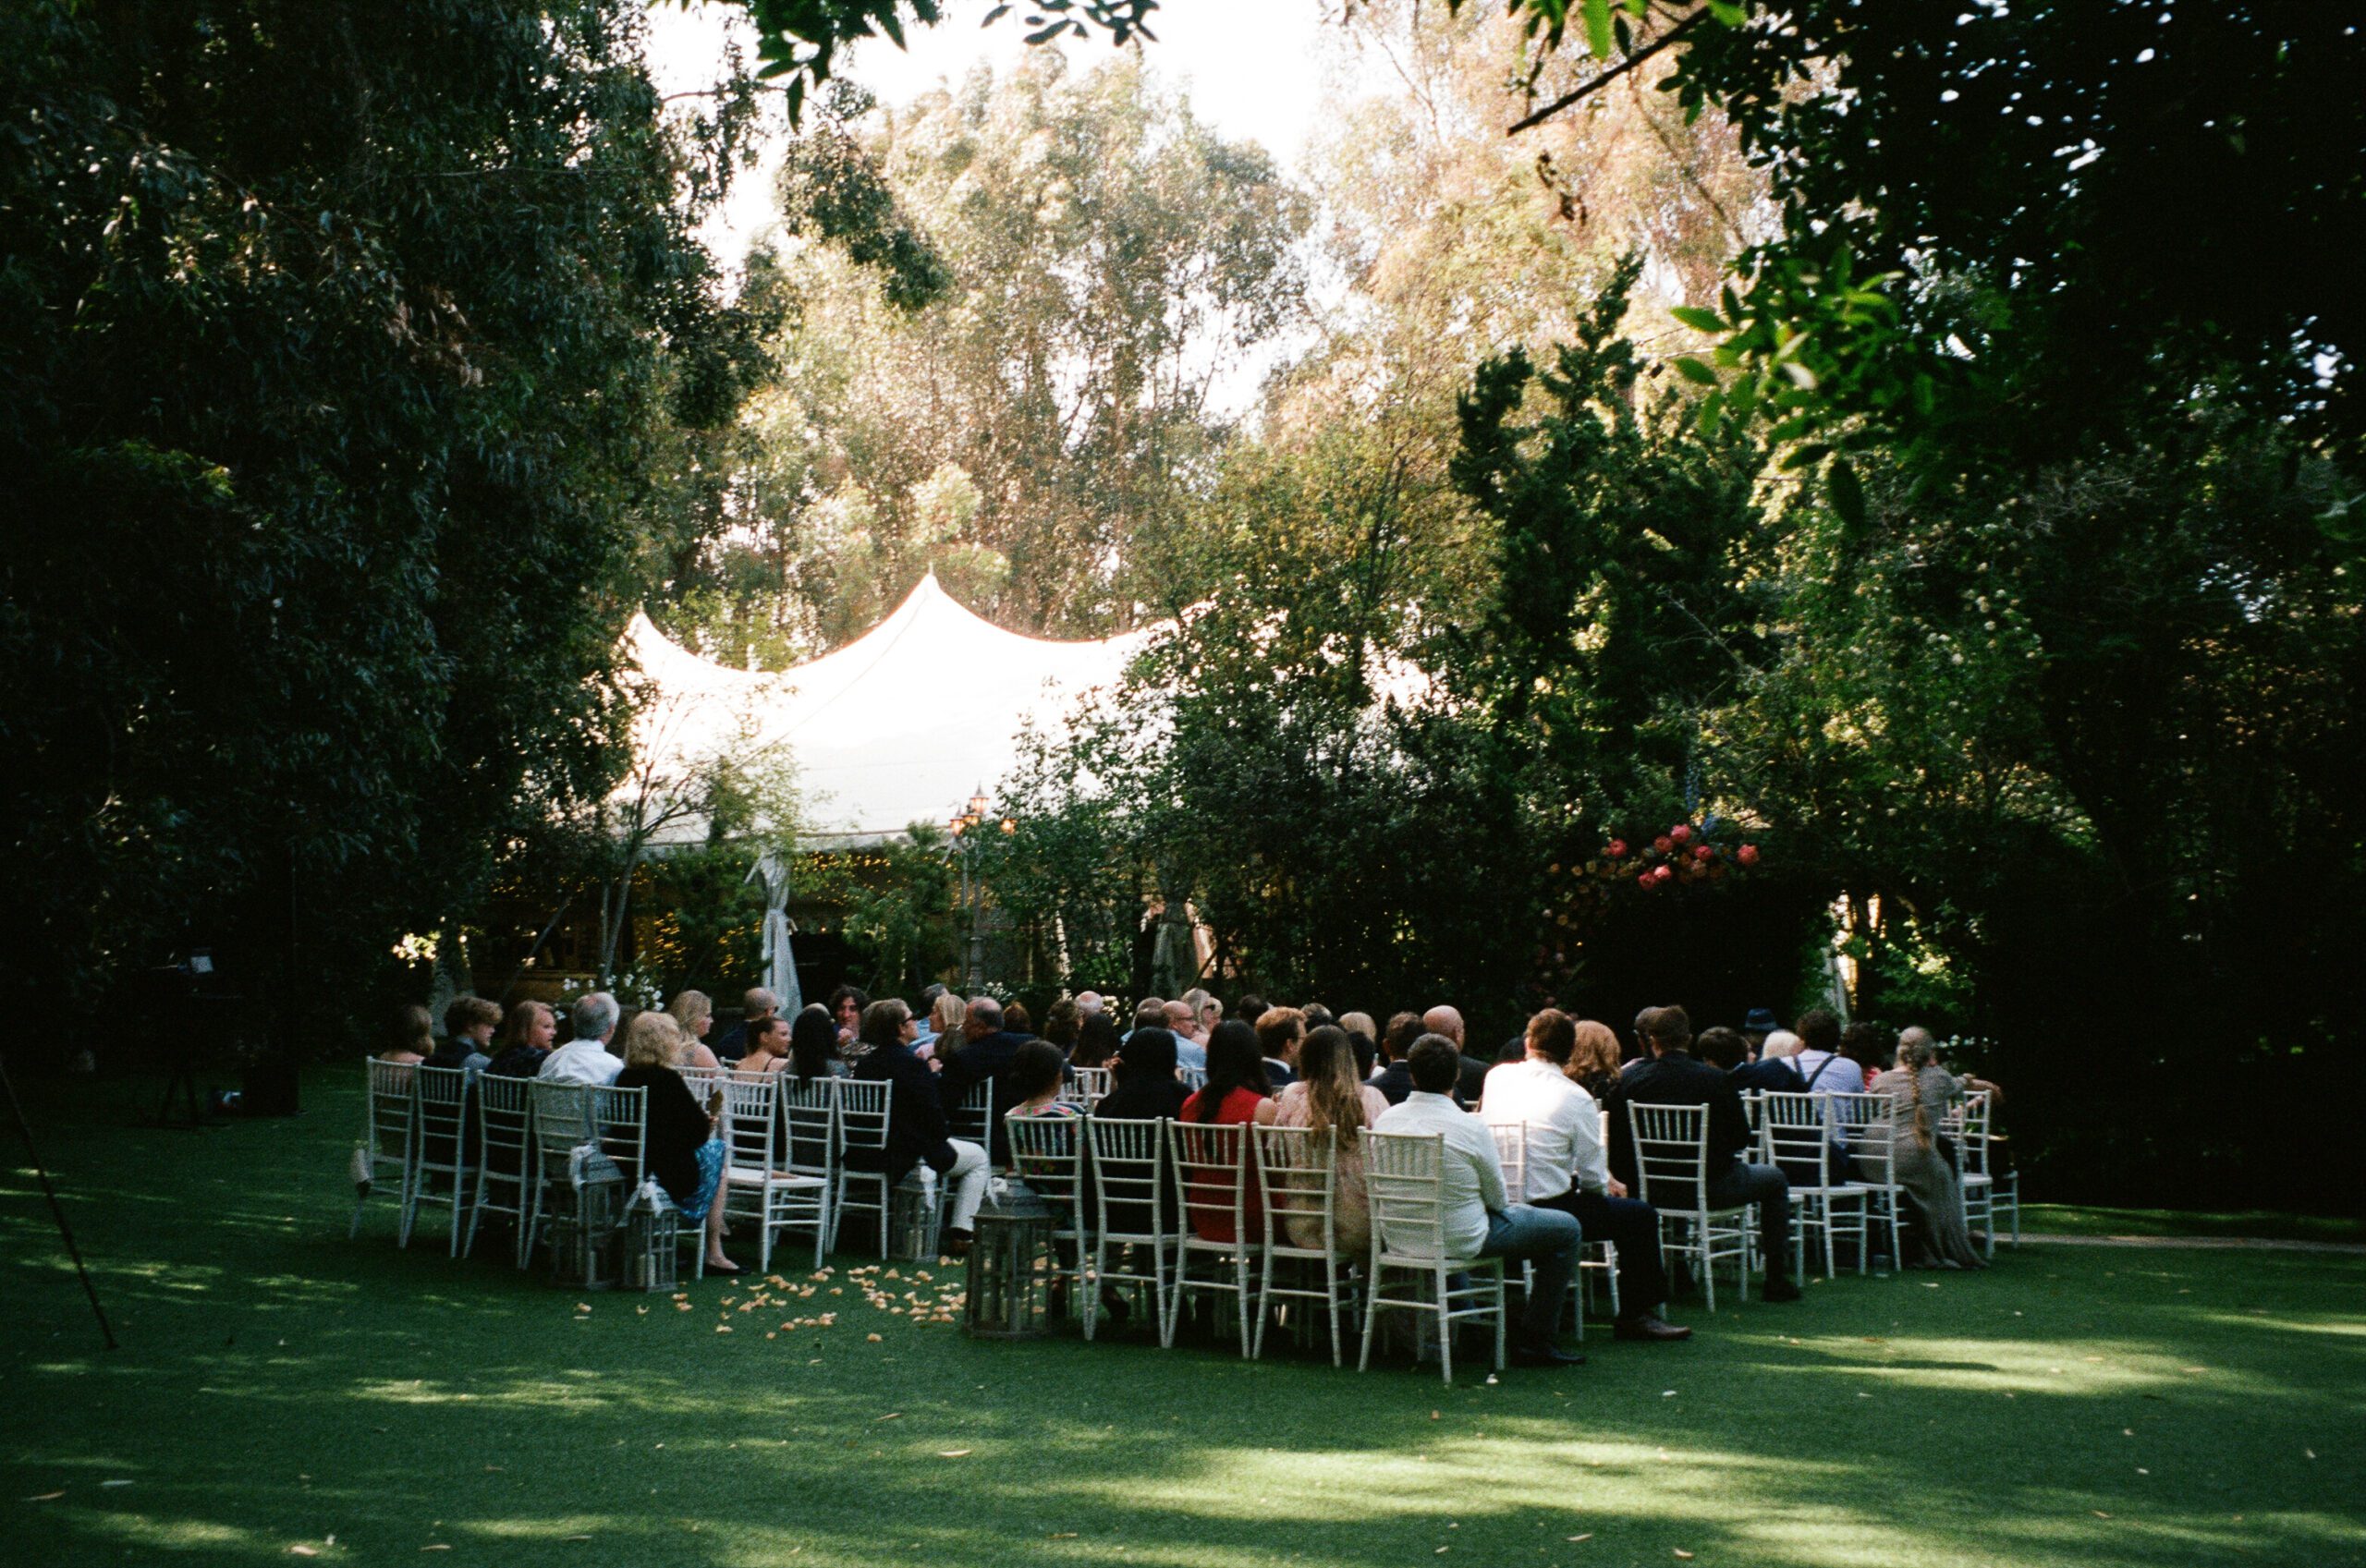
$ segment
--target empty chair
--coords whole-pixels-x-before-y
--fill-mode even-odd
[[[531,1133],[531,1199],[521,1251],[530,1258],[543,1219],[551,1208],[553,1189],[568,1191],[570,1156],[577,1148],[594,1141],[592,1131],[590,1088],[585,1085],[535,1079],[527,1081]]]
[[[814,1267],[821,1267],[827,1233],[829,1185],[823,1176],[789,1170],[780,1129],[783,1080],[777,1074],[757,1077],[727,1077],[722,1080],[727,1154],[722,1195],[726,1219],[752,1219],[759,1226],[759,1271],[769,1271],[774,1236],[783,1230],[808,1229],[814,1238]]]
[[[1799,1260],[1795,1272],[1805,1273],[1807,1232],[1813,1230],[1820,1237],[1828,1279],[1835,1273],[1836,1245],[1841,1238],[1853,1238],[1860,1274],[1866,1270],[1867,1189],[1846,1179],[1844,1157],[1830,1141],[1829,1097],[1800,1092],[1769,1091],[1762,1094],[1762,1141],[1765,1161],[1783,1169],[1790,1182],[1789,1192],[1794,1207],[1793,1246]]]
[[[413,1066],[373,1060],[367,1061],[364,1138],[356,1150],[357,1177],[368,1179],[374,1186],[382,1172],[391,1171],[396,1183],[398,1227],[406,1230],[410,1203],[416,1108]],[[358,1196],[349,1228],[349,1237],[358,1235],[367,1196]]]
[[[1169,1249],[1179,1241],[1164,1120],[1087,1119],[1084,1124],[1093,1207],[1090,1223],[1093,1280],[1104,1290],[1117,1285],[1150,1286],[1153,1311],[1164,1343],[1172,1343],[1168,1318],[1171,1287]],[[1086,1339],[1093,1338],[1098,1315],[1088,1310],[1084,1319]]]
[[[1902,1224],[1903,1187],[1895,1181],[1892,1167],[1891,1099],[1886,1094],[1835,1093],[1821,1097],[1828,1101],[1831,1130],[1848,1153],[1848,1182],[1866,1193],[1868,1236],[1878,1227],[1885,1231],[1890,1266],[1896,1269],[1902,1263]]]
[[[451,1257],[459,1255],[470,1152],[466,1139],[472,1075],[458,1067],[438,1068],[421,1065],[407,1069],[413,1075],[415,1131],[412,1139],[411,1180],[407,1184],[398,1245],[408,1246],[418,1209],[433,1177],[441,1177],[449,1194],[450,1224],[447,1251]]]
[[[480,1074],[475,1083],[477,1139],[475,1161],[475,1195],[462,1247],[463,1257],[471,1253],[481,1222],[487,1212],[508,1216],[515,1226],[514,1250],[518,1267],[528,1262],[528,1216],[533,1182],[530,1100],[531,1079]]]
[[[1708,1195],[1709,1106],[1627,1101],[1640,1184],[1638,1196],[1659,1209],[1664,1251],[1697,1259],[1711,1312],[1715,1310],[1715,1263],[1722,1258],[1736,1260],[1742,1297],[1746,1301],[1754,1245],[1750,1205],[1713,1209]]]
[[[1256,1259],[1264,1221],[1249,1161],[1248,1124],[1166,1122],[1171,1160],[1180,1189],[1184,1221],[1176,1244],[1174,1288],[1162,1341],[1170,1345],[1183,1307],[1191,1292],[1232,1295],[1236,1303],[1243,1357],[1253,1354],[1251,1322],[1255,1310]],[[1193,1259],[1205,1263],[1204,1271],[1193,1273]]]
[[[1506,1320],[1502,1258],[1453,1256],[1447,1246],[1444,1138],[1436,1134],[1384,1133],[1360,1130],[1372,1226],[1360,1370],[1368,1368],[1381,1309],[1402,1307],[1432,1317],[1435,1322],[1443,1379],[1452,1381],[1452,1330],[1459,1322],[1492,1319],[1494,1328],[1493,1367],[1500,1372],[1506,1363]],[[1414,1294],[1390,1295],[1391,1275],[1404,1282],[1400,1288]]]
[[[1986,1091],[1971,1091],[1944,1117],[1944,1129],[1957,1149],[1964,1223],[1982,1237],[1984,1255],[1993,1258],[1994,1247],[1995,1185],[1988,1168],[1991,1100]]]
[[[1336,1129],[1259,1124],[1250,1129],[1261,1190],[1274,1212],[1261,1249],[1260,1307],[1251,1355],[1259,1357],[1276,1298],[1320,1302],[1327,1321],[1334,1366],[1343,1363],[1341,1316],[1344,1307],[1342,1260],[1338,1253]],[[1276,1263],[1284,1265],[1283,1282],[1275,1282]]]

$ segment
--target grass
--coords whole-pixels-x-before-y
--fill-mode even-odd
[[[2215,1239],[2257,1239],[2345,1245],[2366,1244],[2366,1222],[2354,1218],[2250,1210],[2232,1211],[2153,1209],[2032,1204],[2024,1205],[2024,1230],[2030,1233],[2080,1236],[2198,1237]]]
[[[1463,1374],[1452,1389],[1398,1364],[1363,1375],[1287,1355],[1249,1366],[1219,1347],[980,1342],[870,1307],[842,1266],[795,1310],[744,1311],[746,1282],[689,1285],[685,1311],[662,1299],[577,1296],[487,1258],[451,1262],[433,1228],[398,1253],[386,1201],[349,1243],[344,1159],[358,1115],[350,1071],[311,1082],[299,1121],[167,1133],[131,1124],[147,1100],[112,1083],[70,1104],[45,1086],[32,1110],[124,1345],[104,1352],[28,1173],[0,1163],[0,1559],[30,1564],[271,1562],[942,1568],[1018,1562],[1094,1568],[1257,1568],[1272,1564],[1709,1565],[2362,1563],[2366,1550],[2366,1259],[2347,1256],[2049,1246],[2004,1255],[1988,1274],[1818,1282],[1801,1305],[1681,1312],[1702,1331],[1689,1345],[1646,1348],[1590,1338],[1592,1365],[1558,1373]],[[835,1326],[779,1329],[832,1306]]]

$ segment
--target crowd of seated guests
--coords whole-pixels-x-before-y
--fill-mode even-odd
[[[1464,1256],[1527,1259],[1534,1268],[1531,1309],[1516,1335],[1518,1360],[1546,1366],[1576,1359],[1553,1344],[1553,1312],[1583,1239],[1615,1244],[1618,1339],[1670,1342],[1692,1333],[1662,1316],[1673,1287],[1661,1258],[1657,1210],[1642,1200],[1626,1103],[1706,1106],[1709,1115],[1708,1198],[1714,1207],[1757,1206],[1766,1301],[1799,1299],[1790,1273],[1791,1174],[1757,1161],[1741,1096],[1750,1093],[1873,1094],[1888,1099],[1886,1172],[1909,1200],[1908,1264],[1981,1267],[1958,1199],[1959,1157],[1940,1128],[1966,1092],[1998,1087],[1945,1071],[1928,1030],[1889,1031],[1814,1007],[1784,1028],[1769,1010],[1698,1034],[1682,1007],[1649,1007],[1635,1018],[1630,1059],[1611,1027],[1546,1007],[1484,1059],[1470,1052],[1460,1012],[1446,1004],[1388,1017],[1240,998],[1233,1014],[1205,990],[1140,1002],[1124,1030],[1104,997],[1089,991],[1048,1004],[1039,1038],[1018,1006],[931,987],[925,1028],[905,1003],[845,988],[788,1019],[769,991],[749,991],[742,1019],[709,1050],[713,1006],[697,991],[636,1016],[617,1043],[618,1005],[604,991],[573,1002],[563,1044],[550,1006],[525,1000],[507,1009],[465,995],[447,1006],[439,1040],[423,1008],[402,1009],[379,1060],[566,1083],[613,1084],[647,1090],[649,1170],[689,1222],[705,1224],[710,1270],[738,1271],[724,1252],[720,1191],[727,1155],[715,1127],[720,1097],[702,1104],[681,1070],[727,1065],[737,1076],[813,1081],[839,1076],[890,1084],[887,1149],[869,1155],[893,1184],[925,1164],[949,1194],[945,1250],[966,1254],[992,1171],[1009,1168],[1008,1116],[1074,1118],[1086,1113],[1071,1088],[1079,1069],[1108,1069],[1108,1088],[1089,1112],[1102,1117],[1299,1127],[1335,1134],[1334,1247],[1352,1258],[1370,1246],[1360,1131],[1435,1133],[1445,1140],[1451,1232]],[[991,1084],[997,1114],[982,1141],[952,1138],[947,1112],[979,1084]],[[1509,1187],[1489,1126],[1523,1127],[1525,1161]],[[1250,1169],[1242,1210],[1254,1240],[1272,1221]],[[1319,1224],[1284,1211],[1279,1230],[1294,1246],[1320,1246]],[[1233,1242],[1221,1213],[1191,1215],[1204,1240]],[[1104,1291],[1104,1307],[1122,1318],[1123,1299]],[[1844,1172],[1851,1152],[1834,1137]]]

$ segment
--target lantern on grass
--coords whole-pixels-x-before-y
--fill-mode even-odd
[[[626,1185],[621,1168],[595,1145],[586,1144],[572,1150],[568,1161],[568,1207],[556,1217],[553,1240],[554,1282],[587,1291],[612,1289],[616,1283],[615,1239],[623,1217]]]
[[[964,1306],[964,1330],[970,1336],[1007,1339],[1039,1337],[1048,1333],[1047,1272],[1038,1267],[1051,1242],[1053,1215],[1047,1205],[1023,1186],[1014,1186],[980,1211],[975,1222],[975,1239],[968,1258],[967,1297]]]
[[[650,1292],[671,1292],[677,1284],[679,1211],[652,1180],[644,1180],[628,1205],[625,1226],[623,1270],[626,1288]]]

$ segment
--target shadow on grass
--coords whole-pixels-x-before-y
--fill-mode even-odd
[[[383,1198],[358,1242],[345,1239],[349,1095],[313,1095],[340,1112],[189,1138],[58,1117],[57,1159],[127,1349],[99,1355],[28,1183],[0,1190],[6,1537],[43,1563],[140,1559],[378,1561],[433,1549],[497,1562],[965,1565],[1014,1561],[1215,1568],[1286,1562],[1667,1563],[1680,1549],[1705,1563],[2360,1562],[2361,1265],[2298,1256],[2008,1254],[1987,1274],[1817,1282],[1801,1306],[1688,1313],[1701,1337],[1670,1348],[1588,1343],[1594,1364],[1565,1373],[1466,1374],[1452,1389],[1401,1366],[1360,1377],[1315,1356],[1245,1364],[1226,1347],[982,1343],[867,1307],[844,1258],[823,1282],[776,1268],[814,1296],[741,1312],[762,1287],[710,1280],[670,1300],[568,1295],[491,1255],[455,1262],[433,1224],[397,1253]],[[831,1329],[779,1325],[835,1309]]]

